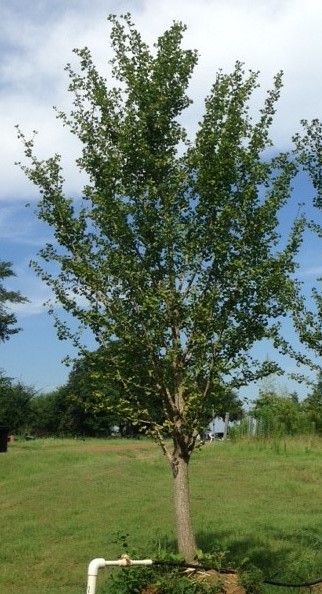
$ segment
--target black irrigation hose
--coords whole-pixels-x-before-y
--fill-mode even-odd
[[[263,583],[272,585],[277,586],[291,588],[298,588],[309,587],[322,583],[322,577],[321,577],[314,580],[308,582],[296,583],[285,583],[267,579],[263,579]]]
[[[299,583],[288,583],[267,579],[262,579],[263,583],[275,586],[290,588],[298,588],[311,587],[316,585],[322,582],[322,577],[313,580]],[[202,569],[207,570],[214,569],[213,567],[201,564],[188,564],[184,562],[176,561],[157,560],[153,560],[153,565],[168,566],[176,566],[184,568],[197,569]],[[220,569],[218,573],[236,573],[236,570],[224,569]]]

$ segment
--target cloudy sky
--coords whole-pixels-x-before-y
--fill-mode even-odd
[[[244,61],[247,68],[261,71],[260,81],[263,89],[269,88],[276,71],[284,69],[284,88],[272,134],[277,147],[287,148],[292,133],[299,129],[300,118],[322,117],[322,77],[321,72],[322,38],[322,3],[318,0],[54,0],[0,0],[0,112],[2,141],[0,145],[0,259],[11,261],[16,275],[9,288],[19,289],[29,299],[29,303],[16,309],[23,331],[1,346],[0,366],[6,374],[46,391],[64,383],[69,370],[61,364],[62,357],[72,352],[70,345],[57,341],[52,321],[42,305],[48,297],[47,289],[27,265],[48,238],[48,230],[35,218],[33,205],[37,202],[37,192],[14,163],[23,159],[22,147],[17,138],[15,125],[19,124],[27,136],[37,129],[37,154],[45,157],[57,152],[62,153],[68,191],[77,193],[81,188],[81,179],[72,166],[77,152],[77,144],[56,119],[53,106],[68,111],[72,99],[67,91],[67,76],[64,70],[66,63],[74,60],[73,48],[89,46],[95,61],[103,74],[110,56],[108,14],[131,12],[133,19],[146,41],[151,43],[175,20],[182,20],[188,27],[184,41],[184,46],[198,49],[200,56],[190,90],[194,104],[185,123],[192,135],[203,108],[203,99],[208,92],[218,69],[231,70],[236,60]],[[301,276],[308,289],[322,270],[321,248],[310,237],[301,256]],[[309,201],[309,191],[303,184],[295,188],[298,201]],[[297,207],[295,202],[289,214],[293,216]]]

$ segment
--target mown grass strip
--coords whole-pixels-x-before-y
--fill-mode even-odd
[[[155,555],[158,544],[167,540],[168,546],[175,547],[172,510],[171,475],[166,461],[155,445],[145,440],[134,441],[72,440],[41,440],[30,443],[19,441],[10,445],[8,453],[0,455],[0,591],[13,594],[83,594],[86,590],[87,563],[94,557],[116,558],[123,552],[115,537],[116,533],[129,533],[131,546],[146,555]],[[226,556],[226,563],[241,564],[246,557],[261,568],[266,576],[273,576],[287,580],[314,578],[322,573],[322,466],[321,462],[322,446],[320,440],[308,438],[283,442],[247,442],[209,444],[194,456],[191,465],[191,492],[194,524],[199,546],[206,551],[214,547],[229,551]],[[267,585],[266,592],[279,593],[280,589]]]

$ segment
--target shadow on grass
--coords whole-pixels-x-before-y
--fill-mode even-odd
[[[294,549],[291,544],[286,548],[285,543],[282,548],[272,549],[266,540],[250,535],[236,538],[236,536],[227,532],[207,532],[203,531],[196,534],[197,547],[204,553],[209,553],[220,552],[225,553],[224,558],[223,566],[230,565],[236,567],[244,565],[246,561],[257,566],[267,573],[277,570],[287,562],[289,556]],[[158,538],[158,547],[163,551],[167,551],[173,553],[177,553],[177,542],[173,539],[169,539],[165,537]]]
[[[212,553],[217,552],[223,554],[222,568],[246,569],[252,566],[259,568],[266,579],[275,579],[279,581],[300,581],[310,578],[316,578],[322,571],[315,566],[315,554],[311,547],[306,545],[312,545],[313,538],[316,551],[320,541],[317,534],[313,535],[311,529],[302,529],[289,535],[275,530],[267,529],[267,537],[250,533],[241,535],[235,531],[213,530],[196,532],[197,547],[204,553]],[[175,540],[165,538],[158,541],[159,546],[162,550],[175,553],[177,549],[177,544]],[[311,555],[312,563],[308,561]]]
[[[249,534],[238,536],[234,533],[230,533],[225,531],[211,532],[198,532],[196,537],[199,548],[204,552],[218,551],[222,550],[225,555],[223,566],[228,565],[234,567],[253,565],[261,569],[265,577],[278,575],[282,570],[284,574],[285,567],[290,559],[294,550],[291,544],[287,544],[283,539],[283,543],[275,544],[262,537]]]
[[[204,551],[219,550],[227,551],[222,566],[245,570],[252,566],[260,569],[264,579],[280,582],[284,582],[284,584],[309,582],[321,578],[322,574],[321,563],[321,530],[310,527],[297,529],[288,534],[275,528],[266,527],[264,535],[251,533],[243,534],[238,534],[234,531],[200,531],[196,536],[199,548]],[[271,594],[285,593],[285,588],[271,585],[266,585],[263,592]],[[313,591],[307,588],[299,589],[287,588],[288,594]]]

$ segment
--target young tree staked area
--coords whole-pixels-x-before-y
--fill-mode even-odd
[[[276,371],[274,362],[253,360],[250,349],[265,337],[278,345],[278,321],[292,305],[294,258],[301,240],[301,220],[295,224],[287,242],[280,247],[278,214],[290,197],[292,179],[296,174],[296,165],[288,155],[273,153],[269,132],[282,84],[278,73],[254,123],[249,114],[249,102],[258,84],[258,73],[245,71],[239,62],[229,75],[219,71],[205,102],[204,115],[192,140],[182,125],[182,115],[192,103],[186,93],[197,59],[197,53],[181,47],[185,27],[177,21],[149,48],[127,15],[119,18],[111,15],[111,83],[97,71],[89,49],[74,50],[80,61],[79,71],[67,65],[74,101],[71,114],[57,113],[60,119],[83,144],[77,165],[89,178],[78,200],[65,195],[60,155],[40,161],[35,154],[34,139],[29,140],[20,132],[30,164],[21,167],[42,192],[37,215],[54,229],[54,241],[42,248],[34,269],[54,291],[57,301],[84,327],[92,331],[99,345],[104,372],[122,387],[118,400],[112,403],[131,422],[143,425],[160,445],[170,465],[173,476],[176,524],[179,550],[191,561],[196,549],[190,514],[188,468],[198,433],[206,427],[216,409],[216,398],[241,386]],[[70,326],[56,321],[60,338],[74,337]],[[110,406],[107,400],[97,392],[98,406]],[[156,397],[163,407],[162,422],[155,403]]]

